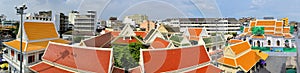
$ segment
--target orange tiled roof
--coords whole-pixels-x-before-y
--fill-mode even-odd
[[[245,52],[243,51],[247,50],[251,48],[248,42],[247,41],[243,41],[245,42],[238,43],[230,46],[230,47],[232,50],[236,55],[242,53],[240,52]]]
[[[255,22],[257,22],[256,25],[257,26],[275,26],[275,22],[277,21],[274,20],[262,20],[258,21]]]
[[[276,27],[275,32],[282,32],[282,28],[277,28]]]
[[[109,32],[104,34],[88,39],[83,41],[83,44],[84,42],[85,46],[92,47],[96,47],[109,48],[111,44],[110,44],[113,39],[115,38],[113,34],[113,32]]]
[[[74,73],[63,69],[58,68],[43,62],[36,64],[30,67],[31,70],[38,73]]]
[[[243,32],[245,33],[249,31],[249,27],[245,27]]]
[[[143,31],[135,31],[133,32],[137,35],[135,36],[142,36],[140,37],[145,38],[147,34],[147,32]]]
[[[100,49],[84,47],[80,47],[65,45],[60,44],[56,43],[49,43],[49,45],[46,50],[43,57],[43,60],[46,60],[46,62],[55,63],[55,65],[57,64],[75,69],[77,69],[91,72],[102,73],[109,73],[110,70],[112,65],[111,61],[112,57],[111,53],[112,53],[111,49]]]
[[[265,32],[265,35],[273,35],[275,33],[273,32]]]
[[[254,26],[255,26],[256,22],[254,21],[250,23],[250,28]]]
[[[115,37],[119,36],[120,31],[111,31],[111,34]]]
[[[289,38],[289,39],[294,37],[289,33],[284,33],[284,38]]]
[[[283,26],[283,22],[276,22],[276,27],[282,27]]]
[[[252,34],[251,38],[264,39],[266,37],[263,35],[259,36],[253,35]]]
[[[200,67],[197,69],[191,71],[185,72],[188,73],[218,73],[222,72],[221,69],[218,68],[212,65],[206,65],[208,66]]]
[[[189,40],[193,40],[197,41],[201,38],[197,37],[189,37]]]
[[[290,28],[283,28],[283,33],[289,33],[290,32]]]
[[[256,53],[257,52],[251,51],[243,55],[236,59],[237,64],[245,71],[247,72],[258,62],[260,58]]]
[[[264,30],[267,31],[274,31],[275,28],[273,27],[264,27]]]
[[[202,28],[188,28],[188,30],[190,34],[190,36],[200,36],[201,32],[202,32]]]
[[[24,22],[24,29],[26,33],[28,40],[37,40],[41,39],[54,38],[58,38],[58,35],[56,31],[55,26],[53,23],[49,22]]]
[[[50,41],[44,41],[40,42],[34,42],[28,43],[23,42],[22,47],[24,49],[21,49],[25,52],[33,51],[37,50],[41,50],[46,48],[49,42]],[[9,42],[4,42],[5,45],[6,43],[6,45],[16,49],[19,50],[20,50],[20,41],[18,40],[14,40]],[[66,44],[71,42],[61,39],[56,39],[54,40],[49,40],[53,42],[61,43]],[[26,45],[27,44],[27,47]]]
[[[10,47],[14,48],[18,50],[20,50],[20,41],[18,40],[12,40],[14,41],[4,42],[3,41],[4,44]],[[22,42],[22,47],[23,51],[24,51],[26,44],[25,42]]]
[[[235,61],[235,59],[225,58],[227,57],[220,57],[222,58],[218,59],[218,63],[219,62],[223,64],[225,64],[229,66],[237,67],[237,65]]]
[[[268,56],[268,54],[264,53],[258,53],[260,52],[256,50],[252,50],[247,52],[246,53],[241,55],[241,56],[233,58],[230,58],[222,57],[219,59],[218,60],[219,63],[234,67],[238,67],[237,66],[241,67],[243,71],[248,72],[260,59],[264,59],[265,60]],[[231,46],[234,46],[237,48],[233,49],[232,48],[232,47],[231,48],[234,52],[238,51],[237,50],[241,52],[245,51],[249,49],[250,49],[250,45],[247,41],[243,41],[245,42],[235,44]],[[246,46],[243,45],[248,45]],[[241,48],[238,48],[239,47]]]
[[[269,55],[268,54],[264,52],[260,52],[260,50],[250,50],[256,52],[257,55],[260,56],[261,59],[266,60],[267,59]]]
[[[284,35],[281,33],[275,33],[277,34],[273,34],[273,36],[282,37]]]
[[[170,42],[167,41],[161,38],[157,37],[157,38],[154,39],[156,40],[152,41],[154,42],[149,45],[153,47],[152,48],[156,49],[157,48],[167,48],[170,43]]]
[[[232,43],[231,44],[242,42],[242,40],[232,39],[230,39],[228,43]]]
[[[195,46],[182,48],[166,49],[150,49],[142,50],[142,54],[141,52],[142,58],[143,68],[146,73],[154,73],[163,72],[172,71],[176,70],[193,66],[200,64],[206,63],[210,61],[210,59],[206,50],[203,45],[199,46]]]

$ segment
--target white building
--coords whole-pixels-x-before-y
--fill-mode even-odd
[[[294,48],[296,47],[295,44],[294,36],[290,33],[290,27],[285,27],[283,23],[284,23],[283,21],[279,21],[275,19],[270,19],[272,20],[261,20],[251,21],[249,25],[250,26],[245,27],[242,34],[239,35],[240,38],[245,41],[248,40],[251,45],[251,46],[258,47],[267,47],[271,48],[271,51],[283,51],[285,47],[286,48]],[[251,30],[252,28],[256,28],[254,27],[263,27],[264,31],[264,34],[260,35],[255,35]]]
[[[75,22],[74,18],[75,20],[75,15],[78,15],[80,13],[77,11],[71,11],[73,12],[69,13],[68,18],[69,16],[68,21],[69,19],[69,24],[73,24],[73,26]]]
[[[87,38],[92,36],[95,35],[96,29],[97,16],[97,12],[95,11],[87,11],[87,13],[75,14],[74,23],[74,30],[73,34],[75,34],[75,36]]]
[[[209,35],[213,33],[216,33],[217,30],[217,33],[238,33],[236,32],[240,31],[240,26],[241,26],[238,20],[234,18],[170,18],[172,19],[167,19],[163,21],[163,22],[173,26],[180,26],[181,33],[182,32],[188,28],[197,28],[201,27],[202,28],[206,28],[207,32]]]
[[[20,72],[20,62],[21,58],[20,47],[20,43],[22,42],[22,49],[23,57],[22,68],[22,72],[26,73],[29,72],[28,66],[35,64],[41,61],[42,59],[43,54],[49,42],[50,41],[59,43],[63,43],[65,44],[69,43],[68,41],[61,39],[60,39],[53,23],[53,22],[46,21],[48,22],[43,21],[45,22],[24,22],[23,37],[23,38],[21,42],[20,35],[20,29],[17,37],[17,39],[12,41],[7,42],[3,42],[3,43],[6,47],[4,49],[3,57],[9,64],[9,68],[8,68],[11,73],[16,73]]]

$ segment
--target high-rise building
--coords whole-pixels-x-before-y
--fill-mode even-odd
[[[71,13],[69,13],[68,18],[69,16],[68,21],[69,19],[69,24],[70,24],[74,25],[75,21],[74,22],[75,16],[76,15],[80,13],[77,11],[71,11]]]
[[[97,16],[97,12],[95,11],[87,11],[87,13],[83,13],[79,14],[80,13],[75,14],[74,23],[74,30],[73,35],[76,36],[86,38],[90,37],[95,35],[96,25],[97,19],[96,14]]]
[[[183,31],[187,29],[188,28],[206,28],[208,34],[210,35],[216,33],[236,33],[240,31],[240,27],[241,25],[239,21],[237,19],[233,18],[171,18],[169,19],[163,20],[163,22],[172,26],[179,27],[180,25],[180,31]]]
[[[58,33],[59,33],[61,38],[62,38],[62,34],[66,32],[67,31],[69,27],[68,26],[69,22],[68,24],[68,16],[66,16],[66,15],[62,13],[57,13],[59,14],[55,14],[55,20],[54,18],[55,22],[56,26],[57,24],[56,29],[58,29]]]

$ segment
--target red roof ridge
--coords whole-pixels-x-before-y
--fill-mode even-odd
[[[160,48],[166,48],[170,45],[170,41],[162,39],[163,38],[158,37],[157,36],[151,44],[150,44],[153,49]]]

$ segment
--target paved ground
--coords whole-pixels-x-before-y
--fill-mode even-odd
[[[297,56],[297,52],[267,52],[266,53],[270,55],[268,56]]]
[[[297,66],[298,68],[297,69],[297,73],[300,73],[300,67],[299,69],[300,65],[299,62],[300,64],[300,50],[299,49],[300,45],[300,41],[299,34],[300,36],[299,32],[299,30],[297,34],[295,34],[295,39],[297,46],[296,44],[297,50],[297,64],[298,62]]]
[[[266,69],[272,73],[281,73],[281,72],[284,68],[282,67],[286,65],[282,65],[285,64],[285,63],[287,59],[287,57],[283,56],[269,56],[269,57],[266,61],[267,64]]]

